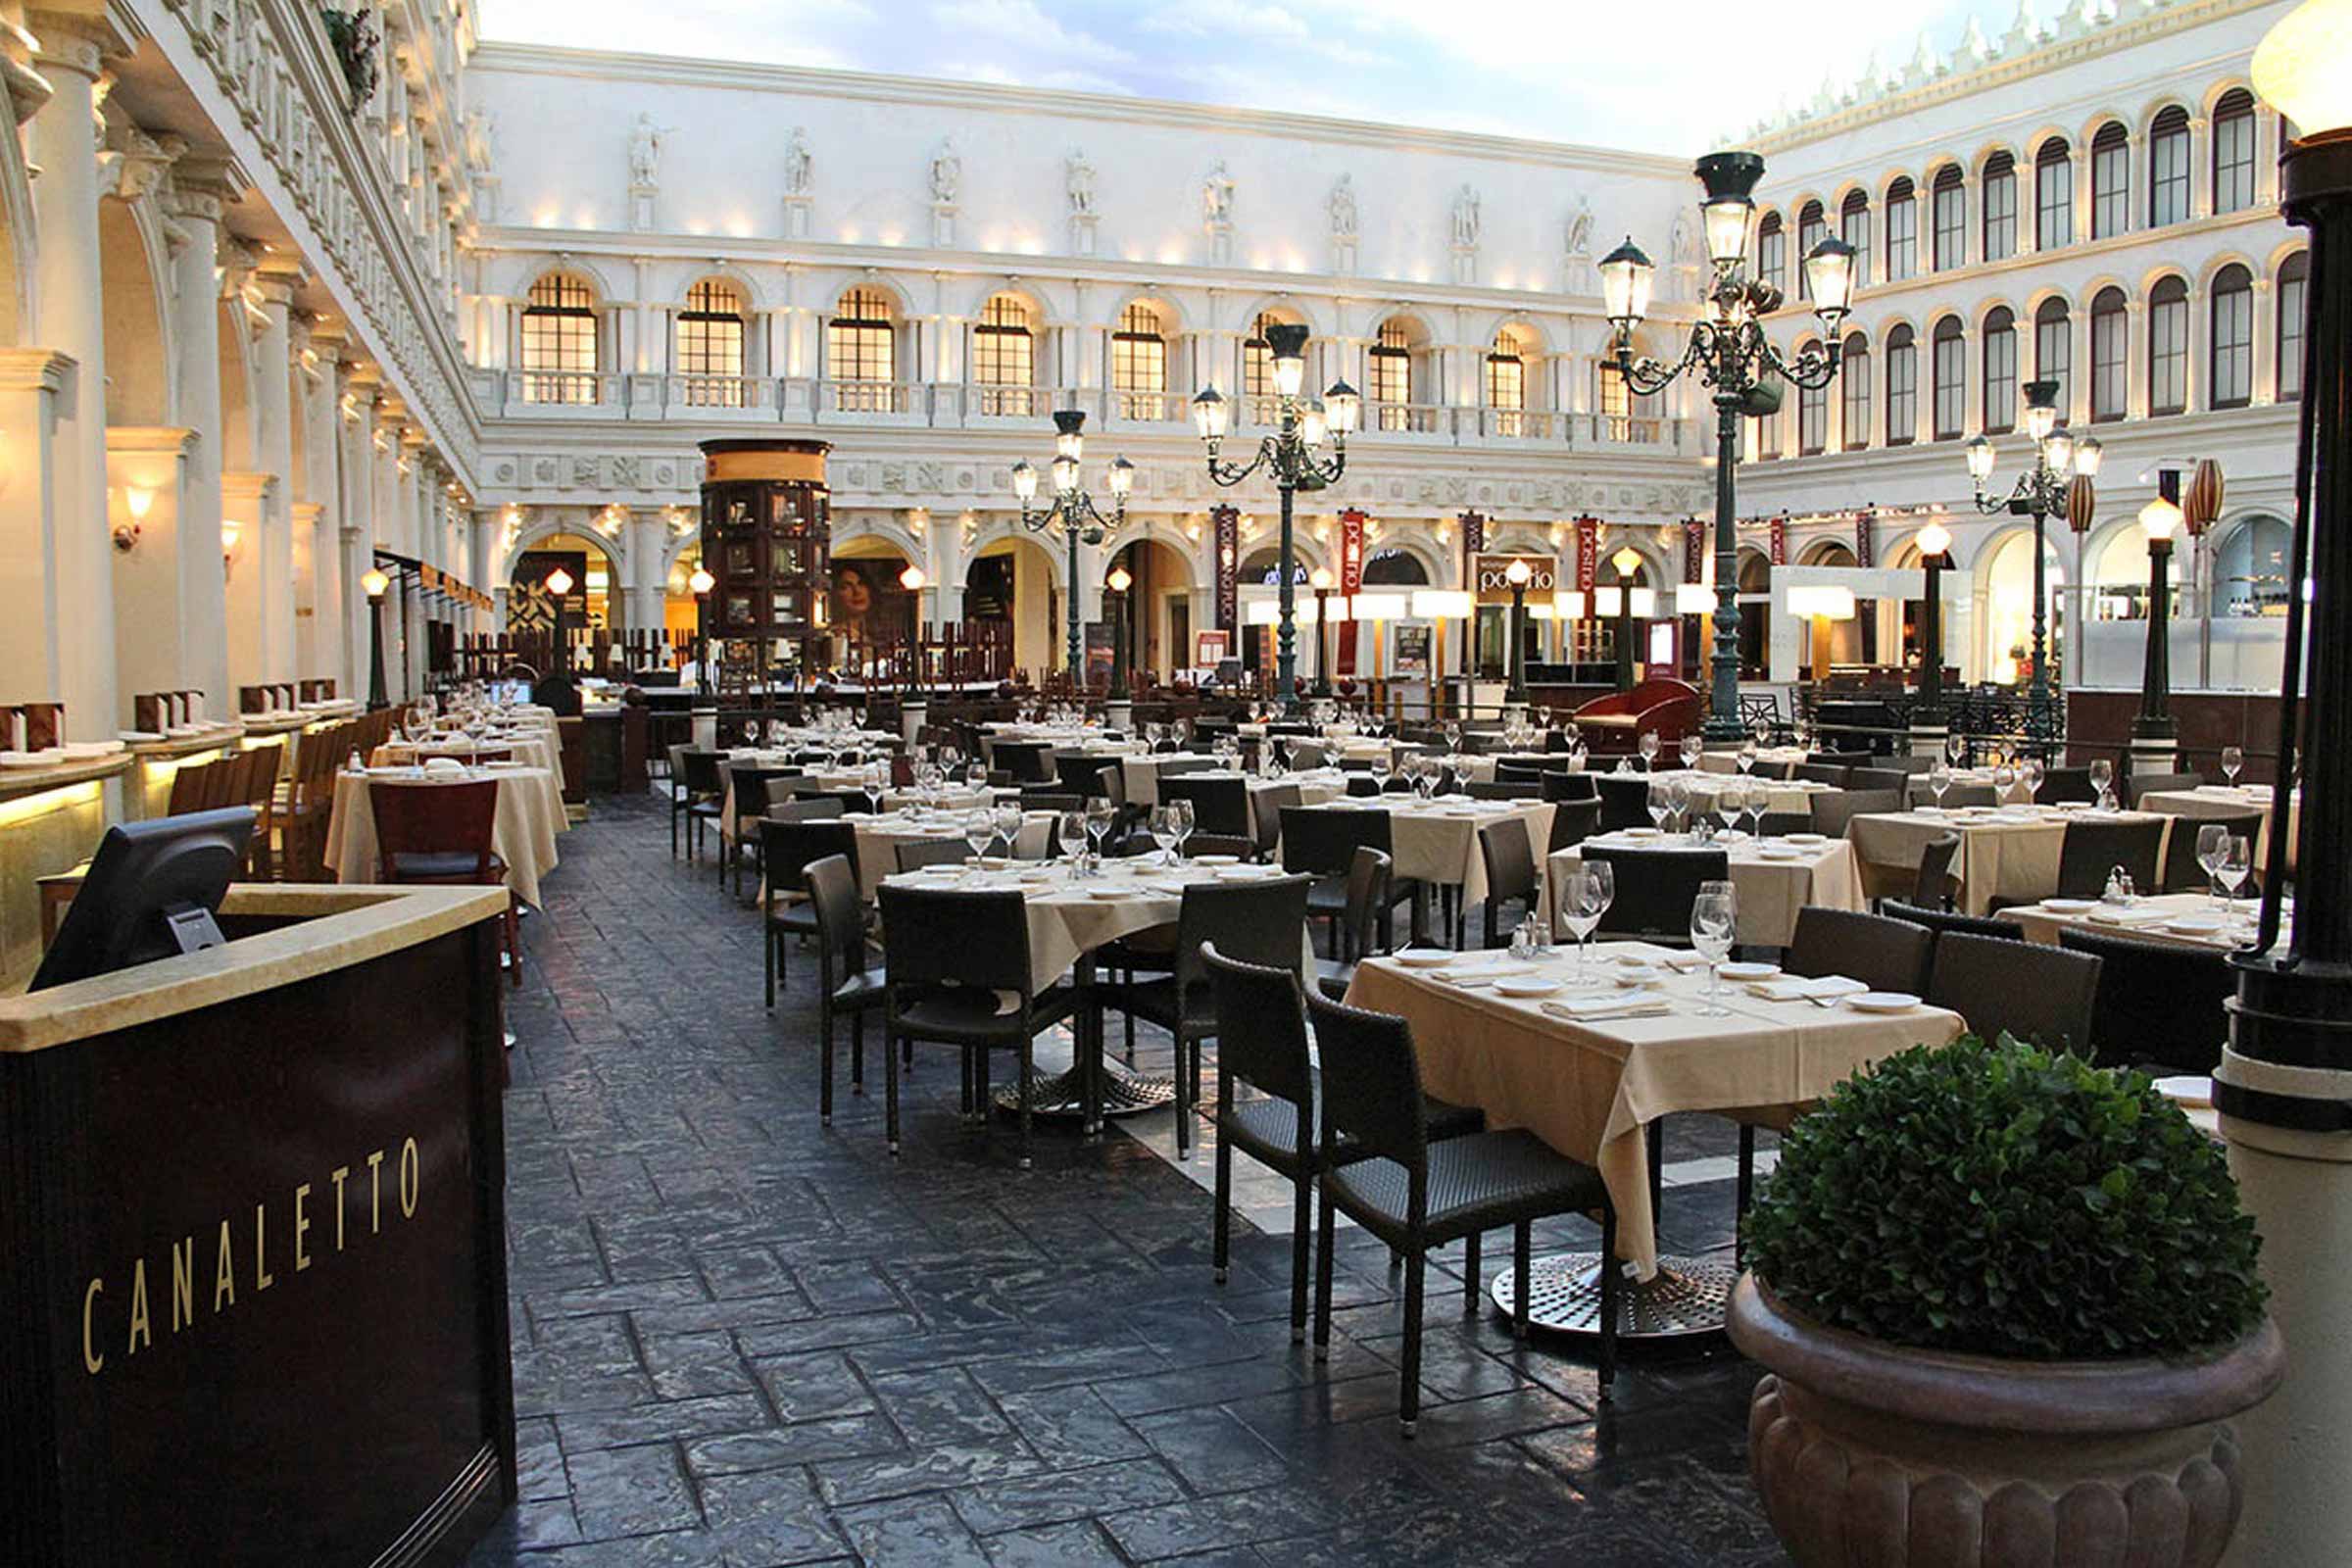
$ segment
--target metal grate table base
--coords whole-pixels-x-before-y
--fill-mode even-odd
[[[1106,1117],[1127,1116],[1171,1105],[1177,1096],[1172,1078],[1145,1076],[1105,1061],[1101,1069],[1102,1113]],[[1080,1070],[1072,1068],[1059,1073],[1040,1076],[1034,1081],[1032,1114],[1038,1117],[1079,1117],[1084,1115],[1084,1082]],[[1018,1082],[994,1090],[993,1101],[998,1109],[1017,1114],[1019,1107]]]
[[[1738,1270],[1729,1263],[1661,1253],[1657,1273],[1644,1284],[1626,1279],[1619,1290],[1618,1342],[1660,1342],[1721,1332]],[[1565,1253],[1535,1259],[1531,1267],[1530,1328],[1557,1334],[1597,1337],[1599,1333],[1599,1254],[1590,1251]],[[1514,1271],[1506,1267],[1495,1276],[1489,1293],[1495,1305],[1508,1316],[1516,1310]]]

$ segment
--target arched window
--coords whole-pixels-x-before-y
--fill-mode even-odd
[[[1989,262],[2004,261],[2017,253],[2017,185],[2014,157],[2005,151],[1994,154],[1986,162],[1983,175],[1980,201],[1983,226],[1983,260]]]
[[[701,280],[690,287],[685,307],[676,317],[676,368],[683,380],[681,403],[691,407],[745,407],[745,322],[742,297],[731,282],[716,278]]]
[[[1871,431],[1872,365],[1869,339],[1865,333],[1854,332],[1845,340],[1839,376],[1841,403],[1842,444],[1845,450],[1860,450],[1868,447]]]
[[[2181,413],[2186,409],[2189,377],[2188,351],[2189,324],[2186,282],[2177,274],[2160,279],[2150,290],[2148,340],[2149,413],[2156,416]]]
[[[2225,94],[2216,105],[2212,122],[2214,210],[2218,215],[2251,208],[2255,200],[2255,159],[2256,125],[2255,103],[2250,91],[2237,87]]]
[[[1916,192],[1912,181],[1906,176],[1897,178],[1889,187],[1886,198],[1886,281],[1908,279],[1916,272],[1918,256]]]
[[[1111,375],[1119,417],[1153,420],[1164,416],[1163,400],[1167,389],[1166,340],[1159,313],[1147,302],[1132,302],[1121,309],[1111,342]]]
[[[2126,298],[2121,288],[2110,286],[2093,298],[2090,315],[2091,364],[2091,418],[2095,421],[2125,418],[2128,405],[2128,318]]]
[[[2129,133],[2120,122],[2108,122],[2093,136],[2091,155],[2092,206],[2091,238],[2097,240],[2125,233],[2130,227],[2130,160]]]
[[[2287,523],[2278,517],[2259,514],[2245,518],[2221,540],[2214,558],[2213,581],[2220,613],[2232,616],[2284,615],[2288,602],[2286,561],[2291,538]]]
[[[2053,297],[2036,308],[2034,318],[2034,378],[2057,382],[2056,405],[2063,423],[2072,405],[2072,353],[2071,319],[2067,302]]]
[[[2185,221],[2191,217],[2189,119],[2186,110],[2177,105],[2168,107],[2157,116],[2150,128],[2150,189],[2149,221],[2152,228]]]
[[[1429,578],[1427,569],[1419,558],[1396,546],[1369,551],[1364,564],[1362,579],[1365,586],[1428,586]]]
[[[1025,416],[1038,412],[1033,386],[1035,373],[1035,345],[1029,303],[1018,295],[1001,293],[989,297],[972,331],[972,378],[978,387],[978,410],[982,415]]]
[[[1409,321],[1394,317],[1382,322],[1367,356],[1367,395],[1377,407],[1379,429],[1401,432],[1410,428],[1410,405],[1413,401],[1414,337]]]
[[[2035,153],[2035,249],[2044,253],[2073,243],[2073,168],[2069,144],[2062,138],[2052,137],[2042,143]]]
[[[1526,357],[1518,337],[1507,327],[1498,331],[1484,362],[1484,393],[1487,408],[1494,412],[1492,429],[1497,434],[1516,437],[1524,433],[1525,421],[1522,412],[1527,407]]]
[[[1824,451],[1827,443],[1827,386],[1798,388],[1798,446],[1800,455],[1815,455]],[[1799,345],[1798,354],[1800,358],[1813,345]]]
[[[1801,300],[1809,298],[1809,282],[1801,263],[1827,234],[1824,207],[1817,201],[1809,201],[1800,209],[1796,244],[1796,263],[1794,269],[1797,285],[1797,297]]]
[[[2277,400],[2282,403],[2298,400],[2303,392],[2306,298],[2309,270],[2308,251],[2289,256],[2278,269],[2277,292]]]
[[[1966,193],[1962,174],[1958,166],[1946,165],[1936,173],[1932,184],[1933,225],[1933,267],[1937,271],[1949,270],[1964,266],[1966,237]]]
[[[1871,282],[1869,262],[1872,252],[1869,200],[1865,192],[1858,189],[1848,193],[1841,206],[1838,236],[1853,249],[1853,285],[1857,288],[1866,286]]]
[[[1995,307],[1985,318],[1983,329],[1983,428],[1989,433],[2006,433],[2014,428],[2018,404],[2018,348],[2014,315],[2007,306]]]
[[[844,293],[827,324],[826,352],[829,377],[834,384],[834,407],[847,413],[895,413],[904,411],[903,388],[897,385],[895,316],[890,296],[878,288],[856,286]]]
[[[1955,439],[1963,434],[1965,422],[1965,348],[1962,324],[1957,317],[1947,316],[1937,321],[1932,331],[1933,425],[1936,440]]]
[[[1786,290],[1787,239],[1780,214],[1776,211],[1765,214],[1757,224],[1757,278],[1776,288]]]
[[[2233,264],[2216,273],[2211,292],[2211,362],[2209,369],[2209,405],[2216,409],[2244,407],[2250,403],[2252,390],[2253,310],[2252,278],[2247,269]]]
[[[1889,446],[1911,444],[1916,434],[1916,351],[1914,330],[1907,324],[1897,324],[1886,336],[1886,441]]]
[[[521,401],[544,404],[592,405],[599,401],[599,324],[593,291],[584,278],[565,272],[548,272],[530,286],[521,315]]]
[[[1260,313],[1253,319],[1250,333],[1243,343],[1242,382],[1245,395],[1252,399],[1277,397],[1268,328],[1280,322],[1270,313]]]
[[[1656,394],[1634,395],[1616,366],[1604,362],[1597,366],[1597,406],[1605,438],[1611,442],[1642,444],[1654,442],[1658,437]],[[1766,428],[1775,430],[1773,455],[1777,455],[1777,421],[1766,420]]]

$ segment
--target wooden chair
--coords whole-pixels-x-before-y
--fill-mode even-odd
[[[379,876],[391,884],[507,886],[509,867],[493,848],[500,782],[492,778],[448,784],[371,782],[368,798],[377,837]],[[513,986],[521,985],[519,927],[514,899],[510,889],[503,921]]]

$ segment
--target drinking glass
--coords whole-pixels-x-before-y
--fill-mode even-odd
[[[1953,782],[1950,768],[1939,760],[1931,769],[1929,776],[1930,791],[1938,809],[1940,809],[1945,796]]]
[[[1188,799],[1173,803],[1176,825],[1176,848],[1178,858],[1185,858],[1185,844],[1196,828],[1196,809],[1194,802]]]
[[[1669,810],[1680,831],[1690,832],[1692,826],[1690,811],[1691,793],[1686,780],[1680,777],[1669,777],[1666,781],[1666,798]]]
[[[1083,876],[1088,824],[1084,810],[1063,810],[1057,814],[1055,825],[1057,842],[1063,856],[1068,862],[1071,881]]]
[[[1650,784],[1645,792],[1645,808],[1655,828],[1662,832],[1666,821],[1672,811],[1668,797],[1669,792],[1664,781],[1658,781]]]
[[[2113,779],[2113,766],[2111,761],[2100,758],[2089,764],[2089,779],[2097,796],[2097,807],[2103,809],[2112,808],[2111,791]]]
[[[1162,864],[1173,864],[1173,850],[1177,840],[1176,812],[1172,805],[1161,804],[1152,808],[1148,819],[1150,836],[1160,851]]]
[[[992,823],[995,836],[1003,839],[1006,858],[1017,858],[1018,841],[1023,822],[1023,813],[1018,806],[997,806],[992,812]]]
[[[1705,1003],[1698,1010],[1701,1016],[1719,1017],[1728,1015],[1729,1009],[1721,1005],[1719,967],[1733,950],[1737,897],[1728,882],[1708,882],[1693,901],[1690,928],[1692,946],[1707,962],[1708,984]]]
[[[1736,758],[1736,765],[1740,774],[1745,775],[1750,773],[1757,760],[1758,749],[1756,742],[1752,736],[1743,740]]]
[[[1679,746],[1679,755],[1685,768],[1695,768],[1703,752],[1703,741],[1698,735],[1686,735],[1681,740]]]
[[[1106,799],[1097,798],[1090,801],[1086,808],[1086,828],[1094,861],[1099,868],[1102,854],[1102,846],[1114,819],[1115,809]]]
[[[988,845],[994,836],[994,826],[991,813],[985,810],[974,810],[966,813],[961,823],[963,839],[971,851],[971,873],[979,871]]]
[[[2225,824],[2207,823],[2199,827],[2195,844],[2196,862],[2207,872],[2209,896],[2216,905],[2222,903],[2218,872],[2230,835]]]
[[[2034,804],[2046,777],[2046,766],[2040,759],[2029,757],[2018,765],[2018,775],[2027,793],[2029,804]]]
[[[1602,861],[1584,861],[1571,876],[1563,893],[1562,918],[1573,939],[1579,944],[1575,987],[1589,987],[1588,960],[1591,939],[1613,901],[1613,865]]]
[[[1964,735],[1957,733],[1947,734],[1944,747],[1945,757],[1948,762],[1954,766],[1963,765],[1967,757],[1968,741]]]
[[[1392,770],[1392,760],[1389,753],[1384,749],[1369,758],[1367,773],[1384,791]]]
[[[1458,753],[1463,730],[1460,721],[1449,720],[1443,726],[1449,753]]]
[[[2220,765],[2228,784],[2234,788],[2236,778],[2243,766],[2243,750],[2236,746],[2224,747],[2220,755]]]
[[[870,813],[879,814],[881,808],[880,804],[885,790],[885,769],[883,764],[875,763],[867,767],[864,771],[861,783],[862,792],[868,801]]]
[[[1440,769],[1432,760],[1424,758],[1415,760],[1411,783],[1419,800],[1426,803],[1433,798],[1439,781]]]
[[[1646,769],[1654,770],[1655,760],[1662,747],[1656,731],[1642,731],[1639,738],[1638,749]]]
[[[2251,842],[2246,835],[2230,835],[2221,854],[2216,874],[2230,900],[2234,900],[2251,875]]]
[[[975,791],[984,791],[987,787],[988,770],[983,762],[974,760],[966,768],[964,777],[967,787]]]
[[[1714,810],[1727,832],[1736,828],[1738,820],[1743,809],[1747,792],[1744,785],[1736,781],[1719,789],[1714,800]]]
[[[1750,817],[1750,832],[1752,837],[1761,843],[1761,817],[1769,809],[1771,797],[1769,787],[1761,783],[1749,783],[1743,793],[1745,812]]]

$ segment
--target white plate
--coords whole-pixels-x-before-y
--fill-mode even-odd
[[[1447,950],[1408,949],[1396,955],[1396,961],[1408,968],[1436,968],[1456,961],[1460,956]]]
[[[1787,842],[1792,845],[1803,846],[1817,846],[1827,842],[1826,835],[1809,832],[1797,832],[1785,835]]]
[[[1846,1005],[1860,1011],[1879,1013],[1893,1013],[1906,1011],[1920,1005],[1920,999],[1914,995],[1896,992],[1865,992],[1844,998]]]
[[[1250,881],[1273,878],[1284,874],[1280,867],[1250,864],[1237,864],[1214,871],[1215,879],[1222,881]]]
[[[2176,933],[2197,935],[2208,935],[2220,932],[2230,923],[2228,917],[2210,912],[2187,913],[2165,923],[2165,929]]]
[[[2042,901],[2041,907],[2049,912],[2061,914],[2079,914],[2087,913],[2097,906],[2097,901],[2066,898],[2049,898]]]
[[[1804,858],[1804,851],[1801,847],[1790,845],[1762,844],[1754,851],[1759,859],[1783,862],[1793,862]]]
[[[1719,968],[1720,975],[1724,980],[1741,983],[1769,979],[1782,973],[1779,965],[1764,962],[1744,961],[1723,963]]]
[[[1661,836],[1661,830],[1655,827],[1630,827],[1622,830],[1622,836],[1631,839],[1650,839]]]
[[[1239,856],[1227,854],[1207,854],[1191,857],[1195,864],[1205,866],[1222,866],[1239,864]]]
[[[1562,983],[1556,980],[1524,978],[1520,979],[1501,979],[1496,982],[1495,988],[1500,995],[1518,998],[1532,998],[1549,995],[1559,990]]]

